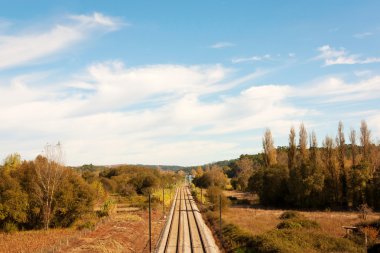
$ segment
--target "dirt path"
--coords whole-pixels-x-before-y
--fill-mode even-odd
[[[129,252],[149,252],[148,237],[148,211],[143,211],[132,211],[117,213],[107,222],[99,226],[95,231],[91,232],[67,246],[61,249],[59,252],[79,252],[83,253],[98,252],[110,252],[114,253]],[[160,232],[165,222],[162,218],[162,211],[152,211],[152,245],[155,246],[160,234]]]

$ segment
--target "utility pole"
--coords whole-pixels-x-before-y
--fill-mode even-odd
[[[201,186],[201,203],[203,206],[203,196],[202,192],[203,188]]]

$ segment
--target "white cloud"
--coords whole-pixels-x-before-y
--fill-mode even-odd
[[[337,49],[333,48],[328,45],[326,45],[319,47],[318,50],[320,53],[316,58],[316,59],[320,59],[324,61],[324,65],[327,66],[343,64],[364,64],[380,62],[380,58],[376,57],[373,57],[363,58],[359,55],[355,54],[350,54],[343,48]]]
[[[304,96],[309,97],[314,97],[319,98],[320,101],[333,103],[340,102],[367,101],[373,99],[380,99],[380,76],[376,76],[361,80],[357,82],[348,83],[341,78],[336,77],[332,76],[316,81],[309,85],[302,88],[294,89],[293,93],[300,97]]]
[[[107,27],[111,29],[116,29],[120,27],[122,25],[130,25],[128,24],[122,23],[119,19],[112,17],[106,16],[101,13],[96,12],[91,15],[75,15],[69,16],[70,19],[75,20],[77,21],[84,26],[91,27],[95,27],[102,26]]]
[[[234,47],[236,45],[230,42],[218,42],[214,44],[210,46],[210,47],[214,49],[218,49],[230,47]]]
[[[45,81],[46,85],[34,86],[37,76],[27,76],[10,80],[11,85],[1,87],[1,93],[13,99],[0,102],[0,113],[2,117],[0,132],[8,136],[0,141],[0,156],[5,157],[9,152],[18,151],[28,159],[34,158],[46,142],[60,141],[64,144],[68,164],[95,163],[99,164],[120,163],[158,163],[193,164],[195,160],[200,163],[218,160],[220,156],[233,158],[243,152],[238,148],[240,141],[226,139],[225,135],[258,129],[268,126],[275,130],[291,125],[291,120],[296,120],[307,112],[286,103],[289,87],[276,85],[252,86],[235,95],[229,95],[225,91],[262,75],[263,71],[235,79],[231,70],[219,65],[202,66],[156,65],[128,68],[119,62],[106,62],[89,66],[85,73],[79,74],[80,78],[74,78],[58,85],[51,86]],[[214,97],[203,100],[204,95]]]
[[[373,33],[371,32],[364,32],[362,33],[358,33],[353,35],[353,37],[360,39],[362,39],[373,35]]]
[[[24,34],[24,33],[13,35],[4,35],[0,36],[0,69],[23,65],[61,51],[78,42],[86,38],[92,31],[100,29],[113,30],[118,28],[120,24],[116,19],[105,16],[99,13],[94,13],[93,15],[87,16],[83,15],[79,16],[72,16],[68,19],[74,20],[74,23],[69,23],[55,24],[50,29],[43,31],[36,31],[32,33]]]
[[[252,152],[259,150],[259,142],[255,144],[247,136],[260,138],[264,128],[268,127],[279,136],[286,136],[290,126],[318,113],[315,102],[323,101],[333,103],[344,101],[362,101],[374,98],[380,98],[380,77],[376,76],[353,83],[348,83],[341,79],[332,77],[317,81],[311,84],[297,87],[277,84],[256,84],[254,79],[269,72],[257,71],[242,77],[236,77],[236,72],[221,65],[153,65],[130,68],[117,61],[92,64],[85,70],[59,84],[50,85],[47,74],[37,75],[26,75],[2,82],[0,92],[4,97],[0,102],[0,113],[2,117],[0,147],[0,158],[13,151],[19,151],[26,159],[32,159],[39,153],[46,142],[62,141],[66,152],[67,164],[78,165],[85,163],[105,164],[120,163],[141,163],[190,165],[196,163],[204,163],[221,159],[238,157],[242,153],[247,153],[247,147],[252,147]],[[295,103],[303,99],[311,102],[299,105]],[[314,125],[312,119],[307,125]],[[230,92],[231,88],[239,92]]]
[[[260,61],[269,60],[271,59],[271,55],[267,54],[266,54],[262,56],[243,57],[237,58],[232,59],[232,63],[238,63],[249,62]]]

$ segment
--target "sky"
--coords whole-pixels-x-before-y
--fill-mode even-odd
[[[372,131],[373,142],[379,142],[380,130],[380,2],[373,0],[299,1],[253,0],[227,1],[205,0],[183,1],[68,0],[62,1],[10,1],[0,0],[0,160],[17,151],[25,159],[34,159],[47,144],[62,143],[66,165],[98,164],[103,165],[127,163],[131,164],[196,165],[236,158],[243,154],[253,154],[262,151],[262,137],[266,127],[272,131],[275,145],[287,145],[289,129],[304,123],[309,133],[315,131],[321,144],[325,135],[336,136],[338,121],[344,122],[346,134],[352,129],[359,129],[361,120],[365,120]]]

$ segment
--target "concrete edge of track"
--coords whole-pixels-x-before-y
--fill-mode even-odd
[[[178,191],[178,188],[177,188],[169,214],[169,215],[167,218],[166,222],[159,239],[157,245],[155,252],[158,253],[163,253],[165,250],[166,242],[168,239],[171,223],[174,212],[174,210],[176,203]]]

